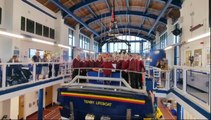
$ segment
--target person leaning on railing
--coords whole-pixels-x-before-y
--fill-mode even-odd
[[[32,57],[32,61],[36,63],[37,62],[41,62],[40,52],[38,50],[35,55]],[[41,74],[42,69],[42,65],[41,64],[37,64],[36,67],[36,78],[38,81],[39,78],[40,73]]]

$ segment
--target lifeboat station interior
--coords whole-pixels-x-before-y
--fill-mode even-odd
[[[211,25],[210,14],[210,0],[0,0],[0,119],[5,120],[9,119],[30,120],[52,119],[57,120],[61,119],[80,120],[135,120],[168,119],[176,120],[185,119],[211,119],[210,106],[211,101],[210,98],[211,87],[210,76],[211,54],[210,47],[210,29]]]

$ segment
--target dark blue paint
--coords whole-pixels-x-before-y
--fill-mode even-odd
[[[87,25],[89,24],[84,23],[79,17],[73,14],[74,13],[70,11],[72,10],[68,10],[59,0],[51,0],[52,4],[53,3],[59,8],[65,12],[66,12],[66,14],[70,16],[75,20],[81,24],[86,28],[88,28],[86,29],[92,32],[92,33],[98,36],[99,36],[99,34],[91,28]]]
[[[29,5],[42,12],[50,17],[54,19],[58,19],[52,15],[48,13],[42,9],[36,6],[30,2],[26,0],[21,0],[24,2]]]
[[[40,85],[52,82],[58,81],[62,79],[62,77],[59,77],[59,78],[47,80],[45,81],[38,81],[40,82],[30,84],[19,86],[12,88],[4,90],[2,90],[0,91],[0,95],[3,95],[8,94],[14,92],[18,92],[16,91],[23,90],[29,88],[35,87]]]
[[[38,93],[38,120],[42,120],[43,118],[43,89],[40,89]]]
[[[155,39],[151,37],[147,37],[143,35],[137,35],[138,33],[138,31],[134,32],[130,32],[130,35],[137,36],[137,37],[141,37],[141,38],[151,41],[149,40],[153,40]],[[129,34],[122,31],[121,31],[117,33],[120,33],[118,34],[128,35],[129,35]],[[111,36],[105,36],[107,37],[102,38],[106,40],[107,39],[111,38]]]
[[[92,76],[97,77],[98,75],[98,72],[90,71],[88,72],[87,73],[88,76]],[[118,72],[113,72],[111,75],[112,78],[120,78],[120,73]],[[104,83],[103,81],[95,80],[89,80],[89,83],[101,84],[105,84]],[[119,82],[111,82],[110,85],[119,85]],[[99,74],[100,77],[103,77],[104,76],[102,72]]]
[[[196,110],[203,115],[208,119],[211,119],[211,114],[199,106],[188,99],[184,96],[174,90],[169,91],[173,93],[185,102],[194,109]]]
[[[149,30],[142,27],[141,28],[137,26],[130,25],[129,24],[126,28],[125,25],[118,26],[118,29],[127,28],[128,28],[140,30],[145,32],[149,32]],[[106,28],[106,29],[97,33],[101,34],[104,33],[110,30],[108,29],[110,28]],[[156,33],[152,32],[152,35],[155,36],[155,34]],[[116,29],[117,28],[112,28],[112,30]]]
[[[149,55],[151,56],[149,57],[153,60],[150,62],[150,66],[156,66],[158,60],[162,60],[162,59],[166,58],[166,54],[164,50],[160,49],[161,50],[155,50],[151,51]]]
[[[170,5],[172,1],[173,0],[168,0],[168,1],[163,9],[160,14],[157,18],[155,22],[148,33],[148,37],[150,35],[153,30],[154,30],[155,26],[157,26],[158,22],[160,22],[160,20],[163,16],[165,13],[167,9]]]
[[[182,108],[180,104],[178,102],[177,105],[177,120],[181,120],[182,118]]]
[[[99,0],[85,0],[87,1],[82,1],[68,9],[71,11],[75,11],[87,6],[96,2],[99,2]],[[176,8],[181,8],[181,3],[182,5],[181,0],[173,0],[172,4],[170,5],[173,6]],[[106,3],[109,9],[110,9],[110,7],[107,0],[105,0]],[[156,1],[162,1],[160,2],[164,1],[162,2],[167,2],[167,0],[158,0]]]
[[[115,16],[121,16],[121,15],[123,16],[128,15],[141,16],[152,19],[156,20],[158,16],[157,16],[153,14],[144,14],[143,12],[139,11],[134,11],[128,10],[130,11],[116,11],[114,12]],[[92,18],[90,19],[85,22],[87,25],[99,20],[103,19],[107,17],[110,17],[111,15],[111,13],[109,12],[107,13],[106,13],[96,16],[98,17]],[[167,20],[165,18],[161,18],[159,21],[164,24],[167,24]]]
[[[134,104],[121,102],[111,101],[103,100],[99,100],[90,98],[84,99],[87,100],[92,100],[96,102],[97,101],[108,102],[112,103],[112,106],[111,107],[105,106],[101,106],[94,104],[85,104],[83,98],[72,97],[66,96],[61,96],[60,92],[71,92],[71,90],[66,88],[61,88],[59,89],[58,90],[58,101],[63,108],[61,111],[61,116],[64,117],[69,118],[70,116],[70,102],[73,102],[74,108],[74,116],[76,120],[81,120],[85,118],[85,116],[87,113],[96,115],[95,116],[95,119],[100,119],[101,115],[110,116],[112,120],[113,119],[115,120],[126,119],[126,110],[128,109],[132,109],[132,118],[135,119],[134,115],[138,115],[141,117],[137,117],[137,119],[141,119],[145,117],[146,117],[147,114],[153,114],[154,111],[151,99],[150,99],[147,97],[149,96],[131,93],[132,94],[132,99],[146,100],[146,103],[142,105],[138,104]],[[101,94],[98,95],[103,95],[108,94],[106,91],[102,92],[101,90]],[[115,96],[112,91],[110,94],[110,96]],[[88,90],[86,94],[93,94],[89,91]],[[131,94],[129,93],[128,93],[126,94]],[[122,98],[124,96],[123,94]]]

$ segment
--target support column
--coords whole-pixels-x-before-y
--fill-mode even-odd
[[[143,57],[144,52],[142,51],[144,50],[143,47],[144,47],[143,44],[145,42],[141,41],[143,42],[140,42],[141,52],[140,52]]]
[[[38,93],[38,120],[42,120],[43,118],[43,89],[40,89]]]
[[[179,120],[183,119],[182,114],[182,106],[181,105],[177,103],[177,120]]]
[[[93,33],[90,37],[90,44],[89,49],[90,51],[94,51],[94,35]]]
[[[74,59],[80,52],[80,36],[79,38],[80,34],[80,27],[79,29],[80,25],[81,24],[77,24],[75,27],[74,35],[75,39],[75,48],[73,50],[73,54],[74,52],[73,57]]]
[[[160,49],[160,36],[159,32],[156,32],[155,40],[156,40],[154,47],[156,49]]]

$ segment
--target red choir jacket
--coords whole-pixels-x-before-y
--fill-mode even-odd
[[[80,61],[79,60],[75,58],[74,60],[73,58],[72,67],[73,68],[79,68],[80,66]]]
[[[128,70],[132,71],[136,71],[136,60],[135,59],[131,59],[129,62],[129,66]]]
[[[139,72],[145,72],[144,62],[141,60],[136,60],[136,71]]]
[[[112,69],[113,68],[112,63],[113,62],[103,62],[101,66],[103,68],[111,68]],[[110,76],[112,72],[111,70],[103,70],[103,74],[106,76]]]
[[[123,60],[120,60],[116,62],[116,69],[121,69],[122,64]]]
[[[121,69],[126,70],[128,69],[129,65],[129,60],[125,60],[127,61],[123,60],[122,62]]]
[[[100,68],[102,63],[101,61],[97,60],[96,62],[95,60],[94,67],[96,68]]]

